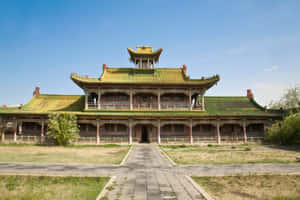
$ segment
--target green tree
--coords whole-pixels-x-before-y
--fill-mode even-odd
[[[269,105],[270,108],[273,109],[277,109],[281,108],[286,109],[295,108],[299,107],[300,101],[300,89],[296,87],[295,87],[287,90],[281,98],[277,101],[271,101],[271,103]]]
[[[266,135],[266,139],[272,143],[280,144],[284,145],[295,144],[300,144],[300,115],[299,113],[297,114],[292,114],[287,117],[282,121],[277,122],[270,127]]]
[[[71,143],[74,138],[79,136],[79,128],[77,124],[77,118],[74,114],[64,113],[55,113],[49,115],[48,131],[48,135],[52,138],[53,138],[55,142],[59,145],[66,145]]]

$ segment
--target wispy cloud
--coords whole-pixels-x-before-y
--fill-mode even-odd
[[[279,67],[275,65],[272,66],[268,68],[264,68],[264,71],[267,72],[271,72],[277,70]]]

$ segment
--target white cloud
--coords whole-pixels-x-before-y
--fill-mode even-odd
[[[277,70],[279,67],[275,65],[272,66],[268,68],[265,68],[264,71],[267,72],[271,72]]]

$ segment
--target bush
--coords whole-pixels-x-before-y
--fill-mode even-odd
[[[79,136],[79,129],[77,123],[77,117],[73,114],[64,113],[58,114],[59,113],[49,114],[48,133],[48,135],[59,145],[64,145],[64,146],[71,143],[74,138]]]
[[[300,114],[292,114],[284,119],[283,121],[277,122],[271,126],[266,134],[266,140],[272,143],[284,145],[299,144],[300,144]]]
[[[245,151],[251,151],[251,149],[252,148],[248,147],[243,150]]]

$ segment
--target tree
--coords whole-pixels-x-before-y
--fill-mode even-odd
[[[74,114],[64,113],[55,113],[49,115],[48,131],[48,135],[53,138],[55,142],[59,145],[66,145],[71,143],[74,138],[79,136],[79,129],[77,123],[77,118]]]
[[[296,114],[292,114],[287,117],[285,117],[283,121],[279,121],[274,124],[271,126],[266,134],[266,138],[269,142],[277,144],[287,145],[292,144],[300,144],[300,114],[298,113]]]
[[[269,105],[270,108],[273,109],[281,109],[279,108],[287,109],[296,108],[300,106],[300,89],[296,87],[295,87],[287,90],[285,94],[277,101],[271,101],[271,103]]]

